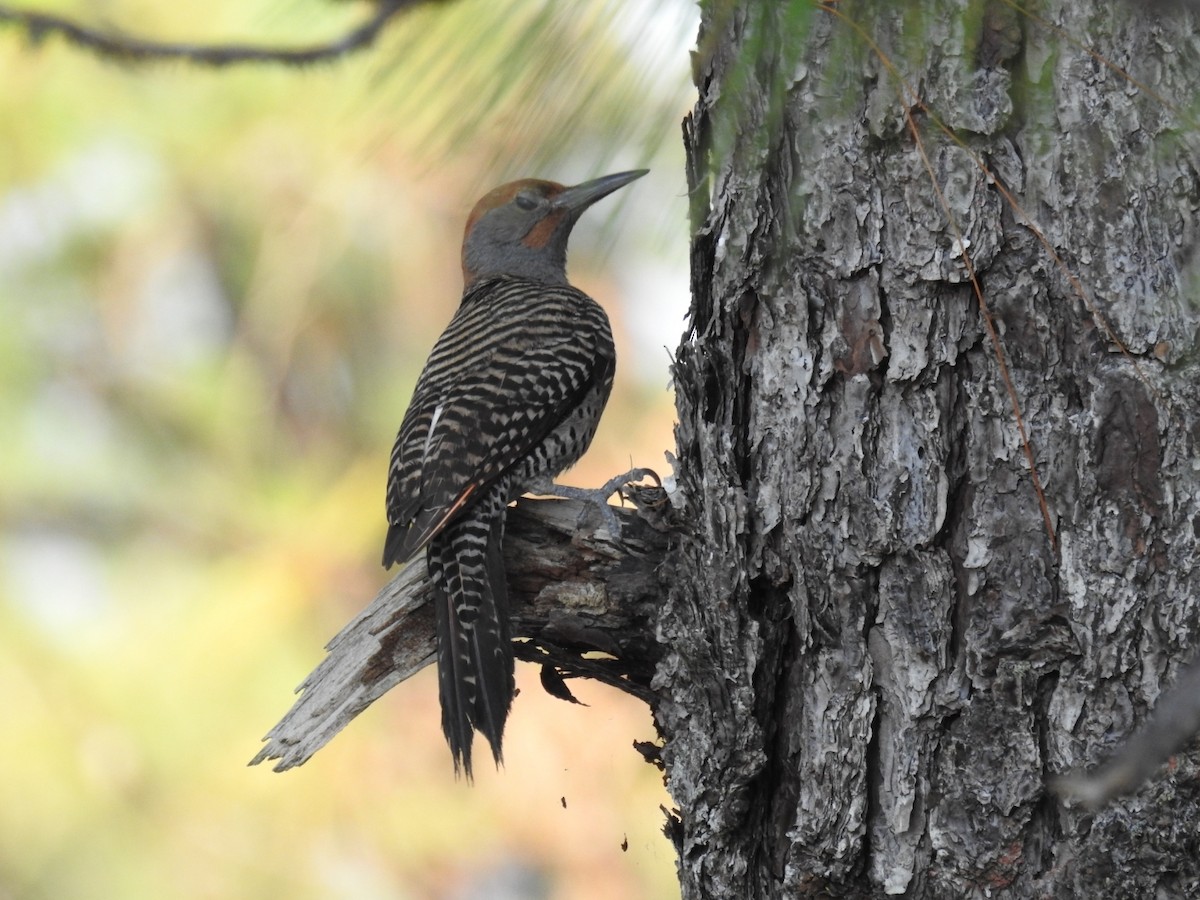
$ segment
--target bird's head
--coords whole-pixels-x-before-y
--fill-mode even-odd
[[[462,253],[464,279],[467,289],[483,278],[502,275],[518,276],[548,283],[566,284],[566,248],[571,229],[583,212],[596,201],[645,174],[649,170],[636,170],[606,176],[571,187],[544,180],[525,179],[498,186],[478,201],[467,221]]]

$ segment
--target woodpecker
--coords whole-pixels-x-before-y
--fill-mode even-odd
[[[613,382],[615,351],[608,318],[599,304],[567,282],[566,255],[569,234],[583,212],[596,201],[647,173],[640,169],[606,176],[571,187],[528,178],[494,188],[477,203],[467,220],[462,251],[464,291],[460,305],[432,351],[419,378],[391,454],[386,496],[388,526],[382,565],[406,562],[424,547],[436,604],[438,676],[443,728],[456,768],[472,779],[471,750],[475,730],[483,733],[499,766],[503,731],[514,693],[514,663],[501,544],[508,504],[525,492],[571,494],[550,482],[583,455],[594,435]]]

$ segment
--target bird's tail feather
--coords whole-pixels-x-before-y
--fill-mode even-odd
[[[454,759],[456,772],[461,769],[470,779],[473,731],[478,730],[487,738],[498,765],[501,761],[502,734],[514,693],[513,656],[507,606],[507,590],[501,554],[504,504],[485,504],[459,519],[430,542],[428,552],[429,573],[436,592],[439,688],[442,711],[442,725]]]

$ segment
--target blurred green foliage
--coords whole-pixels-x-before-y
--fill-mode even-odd
[[[593,450],[571,479],[591,484],[634,462],[658,467],[672,437],[665,348],[676,345],[686,301],[685,202],[677,124],[688,104],[686,49],[693,35],[689,4],[462,0],[403,16],[374,49],[334,65],[298,70],[263,65],[215,72],[185,65],[117,66],[53,39],[31,47],[10,27],[0,37],[0,535],[0,898],[659,897],[674,892],[673,854],[660,833],[661,778],[629,746],[654,734],[646,709],[601,687],[582,686],[586,708],[553,701],[522,671],[501,773],[481,769],[474,788],[455,782],[440,731],[432,671],[402,685],[300,770],[280,775],[245,765],[328,639],[387,579],[378,566],[386,459],[417,371],[459,297],[458,246],[466,211],[492,183],[529,174],[570,182],[615,169],[650,164],[653,176],[593,211],[573,239],[572,275],[612,312],[622,360],[617,391]],[[347,29],[365,12],[362,5],[299,0],[167,4],[124,0],[103,6],[107,22],[162,39],[308,44]],[[38,8],[89,18],[96,6],[47,1]]]

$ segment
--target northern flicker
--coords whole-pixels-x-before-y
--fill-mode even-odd
[[[462,251],[464,291],[460,306],[435,345],[418,381],[391,454],[386,497],[388,528],[383,555],[385,567],[408,560],[424,546],[436,604],[438,674],[443,728],[456,766],[470,778],[473,731],[484,734],[499,765],[504,726],[514,694],[514,664],[501,545],[507,505],[530,488],[546,494],[552,478],[579,460],[592,440],[612,385],[616,355],[607,315],[595,301],[568,283],[565,266],[568,237],[579,216],[594,202],[647,173],[640,170],[606,176],[571,187],[531,178],[499,186],[479,200],[468,218]]]

